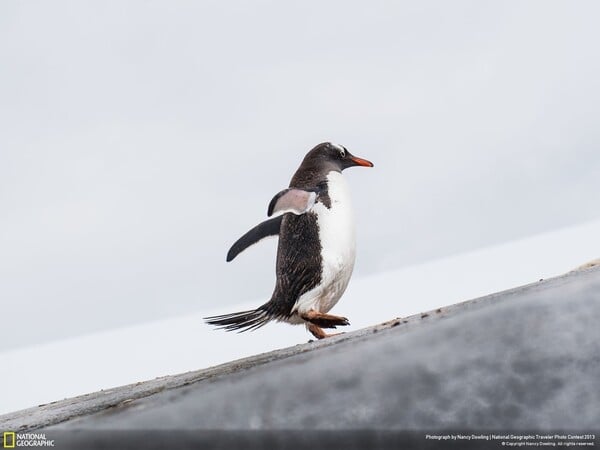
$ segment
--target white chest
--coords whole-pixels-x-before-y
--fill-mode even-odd
[[[354,219],[348,186],[341,173],[332,171],[328,176],[328,192],[331,202],[330,209],[318,201],[314,206],[312,212],[316,213],[319,227],[319,236],[322,249],[322,279],[320,285],[314,289],[306,293],[297,301],[295,309],[302,313],[312,309],[325,313],[329,311],[337,302],[345,291],[353,271],[356,252]]]
[[[340,269],[348,265],[354,266],[355,252],[355,229],[353,212],[348,185],[340,172],[331,171],[328,176],[328,191],[331,202],[331,208],[327,207],[320,202],[315,205],[313,211],[317,214],[323,258],[331,265]]]

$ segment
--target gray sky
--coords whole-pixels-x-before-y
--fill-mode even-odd
[[[264,218],[271,196],[285,186],[305,153],[317,143],[329,139],[374,162],[376,168],[347,170],[355,201],[359,244],[356,276],[376,272],[529,235],[598,217],[600,182],[600,31],[597,26],[598,2],[499,2],[471,1],[389,2],[171,1],[85,2],[61,1],[0,2],[0,298],[3,316],[14,318],[0,328],[0,349],[193,311],[223,306],[249,299],[268,299],[273,288],[275,240],[253,248],[228,265],[224,256],[231,242]]]

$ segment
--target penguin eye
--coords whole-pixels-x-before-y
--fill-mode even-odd
[[[338,152],[338,153],[341,158],[345,158],[346,156],[346,151],[345,147],[342,146],[337,144],[330,143],[330,147],[334,150]]]

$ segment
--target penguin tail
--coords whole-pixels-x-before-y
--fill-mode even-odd
[[[261,308],[258,309],[216,316],[206,317],[204,319],[207,324],[216,326],[218,329],[222,329],[226,331],[234,331],[241,332],[254,330],[263,326],[272,319],[267,312]]]

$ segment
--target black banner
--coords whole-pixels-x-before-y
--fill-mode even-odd
[[[269,450],[326,449],[362,450],[368,449],[482,449],[533,448],[594,448],[600,444],[599,433],[590,431],[464,431],[445,431],[327,430],[230,431],[220,430],[49,430],[18,433],[4,433],[2,448],[35,448],[107,450],[126,449],[167,449],[244,450],[265,449]]]

